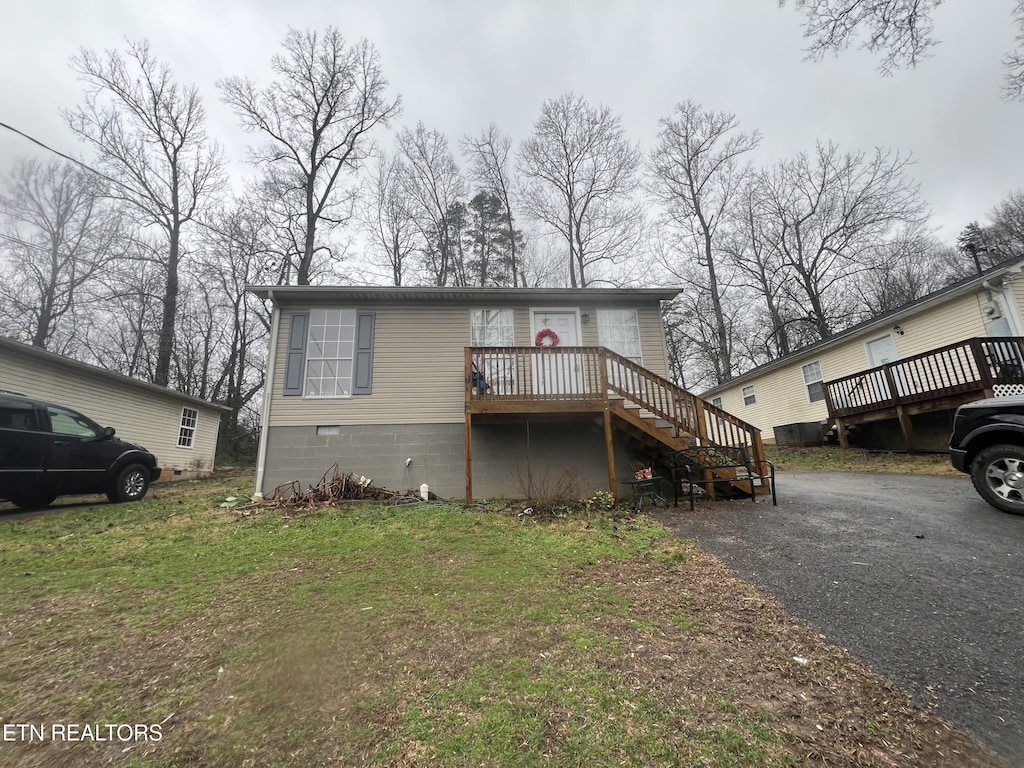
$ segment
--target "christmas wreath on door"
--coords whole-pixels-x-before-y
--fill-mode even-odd
[[[537,334],[535,338],[535,345],[539,347],[554,347],[558,346],[560,340],[556,332],[549,328],[542,328]]]

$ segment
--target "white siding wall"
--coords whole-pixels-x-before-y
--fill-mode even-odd
[[[356,309],[376,312],[374,341],[372,394],[342,398],[310,398],[282,395],[291,315],[308,309],[287,308],[282,311],[270,407],[269,423],[274,426],[397,424],[462,422],[464,418],[464,348],[470,345],[470,310],[509,308],[510,304],[446,304],[420,301],[401,305],[387,304],[358,304]],[[644,364],[655,373],[666,375],[667,358],[657,302],[637,309]],[[543,305],[514,306],[515,345],[532,346],[534,342],[530,311]],[[584,345],[597,345],[596,309],[583,306],[580,310],[591,314],[591,321],[582,327]],[[601,304],[605,306],[634,306]]]
[[[761,429],[766,439],[773,438],[773,427],[787,424],[823,420],[827,418],[827,408],[824,401],[809,403],[801,367],[815,360],[819,360],[825,381],[841,378],[871,367],[866,345],[869,340],[891,333],[901,359],[973,337],[986,335],[981,306],[987,299],[984,292],[954,298],[940,305],[924,309],[918,314],[857,335],[828,347],[794,358],[781,367],[713,394],[722,397],[722,405],[725,410]],[[757,404],[746,407],[743,402],[742,387],[754,384]],[[892,332],[893,324],[897,324],[905,331],[902,336]],[[1021,290],[1015,283],[1014,290]]]
[[[0,388],[18,392],[69,407],[82,413],[101,425],[114,427],[119,437],[142,445],[156,455],[160,468],[190,473],[197,471],[207,472],[213,469],[219,425],[220,412],[216,409],[196,404],[169,392],[165,395],[108,378],[63,365],[58,361],[43,360],[31,354],[24,355],[3,347],[0,351]],[[198,420],[192,449],[179,448],[177,444],[183,405],[198,410]]]

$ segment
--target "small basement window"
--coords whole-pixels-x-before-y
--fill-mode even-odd
[[[744,405],[748,406],[756,403],[756,399],[753,384],[742,388],[742,392],[744,403]]]
[[[197,409],[183,407],[182,411],[178,442],[178,447],[189,448],[193,448],[198,417],[198,413]]]
[[[335,436],[340,435],[340,425],[318,425],[316,428],[316,434],[319,436]]]

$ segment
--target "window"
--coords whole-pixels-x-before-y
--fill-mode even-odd
[[[306,397],[349,397],[352,393],[352,379],[355,341],[356,313],[354,309],[315,309],[310,312],[306,351],[306,365],[304,393]]]
[[[637,316],[635,309],[603,309],[597,311],[598,343],[612,351],[642,365],[642,354]]]
[[[178,447],[187,448],[192,448],[193,446],[198,417],[198,413],[197,409],[183,407],[179,432],[178,443]]]
[[[34,410],[31,404],[20,402],[0,400],[0,428],[19,430],[38,430],[38,425]]]
[[[744,405],[748,406],[756,403],[756,399],[753,385],[748,385],[742,389]]]
[[[478,347],[509,347],[514,346],[514,330],[513,309],[477,309],[471,311],[471,346]]]
[[[372,367],[375,331],[375,313],[352,309],[318,308],[305,312],[292,314],[288,325],[283,394],[287,396],[324,397],[346,397],[372,394]]]
[[[51,429],[53,433],[83,437],[100,437],[104,431],[92,421],[78,413],[54,406],[49,406],[48,411],[51,423]]]
[[[722,396],[717,396],[719,397],[715,397],[711,400],[711,404],[715,407],[719,409],[723,409],[723,405]],[[724,418],[721,416],[717,416],[717,422],[719,426],[724,426]]]
[[[340,425],[318,425],[316,428],[316,434],[319,436],[335,436],[340,435]]]
[[[470,323],[471,329],[471,347],[514,347],[514,311],[510,309],[477,309],[471,311]],[[509,395],[517,392],[514,356],[500,353],[482,353],[475,356],[473,361],[477,371],[482,377],[482,382],[475,379],[477,391],[487,391],[493,394]]]
[[[802,371],[805,385],[807,389],[809,402],[813,403],[821,401],[825,399],[825,393],[823,383],[823,377],[819,361],[815,361],[806,365],[802,366]]]

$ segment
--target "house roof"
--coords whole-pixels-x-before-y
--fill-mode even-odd
[[[108,370],[9,339],[0,336],[0,352],[7,350],[39,360],[59,364],[71,370],[86,373],[114,383],[173,398],[182,401],[200,405],[227,413],[230,408],[150,383],[142,381]]]
[[[710,388],[701,393],[702,399],[756,378],[763,374],[784,366],[802,358],[810,357],[831,346],[911,316],[925,309],[980,288],[986,283],[1012,272],[1019,273],[1024,265],[1024,259],[1015,257],[989,268],[978,274],[965,278],[874,318],[869,319],[837,333],[738,375],[727,382]]]
[[[620,303],[624,300],[667,301],[678,295],[680,289],[666,288],[624,289],[614,288],[555,289],[551,288],[458,288],[355,286],[247,286],[246,290],[264,300],[269,299],[278,304],[308,304],[312,301],[334,302],[357,301],[388,302],[456,302],[460,303],[489,302],[552,302],[575,303],[585,301],[593,304]]]

